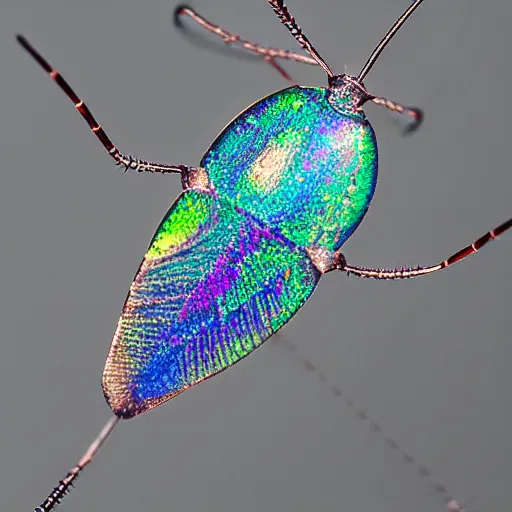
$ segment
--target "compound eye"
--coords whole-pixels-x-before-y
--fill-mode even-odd
[[[339,87],[343,85],[346,81],[346,76],[347,75],[343,74],[342,75],[338,75],[331,77],[329,77],[328,82],[330,87]]]

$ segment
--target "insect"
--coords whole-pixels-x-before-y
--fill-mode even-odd
[[[269,0],[274,12],[308,54],[265,48],[239,38],[211,24],[188,7],[178,7],[177,16],[187,15],[229,43],[237,43],[266,59],[285,79],[292,80],[277,60],[286,59],[322,67],[328,75],[328,86],[311,88],[291,86],[260,100],[238,116],[215,140],[197,167],[161,164],[138,159],[120,152],[76,93],[23,36],[17,36],[20,43],[67,94],[115,162],[127,170],[180,174],[184,190],[169,210],[155,234],[128,293],[106,362],[103,378],[104,394],[115,415],[78,462],[36,510],[50,512],[62,499],[121,418],[128,419],[157,406],[241,360],[279,330],[297,312],[313,292],[322,274],[338,270],[361,277],[380,279],[403,279],[435,273],[469,256],[512,226],[512,218],[435,266],[390,270],[370,269],[349,265],[340,249],[364,217],[374,193],[377,176],[377,145],[375,135],[362,108],[368,100],[414,119],[411,128],[415,130],[422,118],[420,111],[368,93],[363,81],[390,40],[424,0],[415,0],[377,46],[358,76],[335,75],[301,30],[281,0]]]

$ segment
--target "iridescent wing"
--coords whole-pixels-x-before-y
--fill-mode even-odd
[[[331,89],[319,88],[291,87],[275,93],[255,103],[235,118],[214,141],[202,159],[200,166],[205,169],[213,187],[221,198],[232,198],[236,205],[266,223],[279,229],[284,236],[303,248],[319,245],[333,251],[338,249],[355,230],[367,211],[375,190],[377,175],[377,146],[374,131],[364,118],[345,115],[335,108],[335,102],[341,101]]]
[[[182,193],[170,209],[157,231],[129,291],[112,343],[103,374],[103,387],[106,399],[116,415],[131,417],[163,403],[189,387],[233,365],[259,346],[290,319],[313,292],[320,275],[306,254],[278,233],[264,226],[248,214],[235,209],[227,202],[205,192],[189,190]]]

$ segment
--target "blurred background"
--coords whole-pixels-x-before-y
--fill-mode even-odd
[[[471,511],[505,510],[510,504],[511,459],[509,390],[510,386],[511,233],[448,271],[418,280],[386,283],[328,274],[309,302],[282,332],[283,343],[267,344],[237,366],[147,414],[120,425],[64,503],[63,511],[259,511],[442,512],[444,496],[432,489],[432,483],[383,440],[386,436],[397,442]],[[223,49],[223,43],[186,24],[203,37],[188,38],[171,24],[175,4],[161,0],[4,0],[0,9],[0,490],[3,510],[31,511],[81,455],[111,414],[103,399],[100,382],[103,364],[126,292],[156,226],[181,189],[179,176],[121,174],[66,97],[15,41],[15,32],[24,33],[81,95],[121,151],[157,161],[195,165],[218,132],[248,104],[288,84],[265,62]],[[426,0],[385,51],[365,82],[370,92],[425,109],[424,127],[412,137],[401,136],[404,120],[374,105],[366,108],[379,140],[380,173],[375,200],[364,222],[343,248],[348,261],[354,265],[390,267],[435,264],[511,216],[512,177],[509,154],[512,3],[503,1]],[[357,74],[376,44],[408,4],[410,0],[289,0],[289,9],[334,71]],[[192,4],[202,15],[251,40],[296,51],[299,47],[263,0],[193,0]],[[284,62],[289,73],[304,85],[326,85],[326,75],[318,68]],[[325,384],[289,350],[289,341],[328,379]],[[386,433],[380,434],[353,412],[362,408]],[[328,386],[339,387],[345,395],[337,397]],[[350,396],[357,407],[346,407],[344,396]]]

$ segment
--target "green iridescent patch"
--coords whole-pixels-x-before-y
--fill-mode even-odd
[[[247,211],[268,225],[276,227],[286,237],[303,248],[319,244],[331,250],[338,249],[359,224],[367,210],[374,193],[377,175],[377,146],[372,128],[362,116],[345,115],[336,110],[329,101],[329,90],[321,88],[292,87],[262,99],[239,116],[221,133],[204,157],[201,164],[207,171],[212,185],[221,197],[232,200],[236,206]]]
[[[275,231],[263,225],[246,213],[235,210],[229,201],[223,201],[210,194],[189,189],[178,198],[162,222],[131,286],[106,363],[103,381],[105,396],[116,414],[126,417],[138,414],[171,398],[185,389],[225,369],[247,355],[273,334],[296,313],[315,288],[320,274],[304,251]]]

